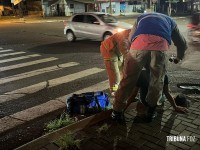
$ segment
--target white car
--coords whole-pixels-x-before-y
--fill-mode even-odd
[[[118,32],[123,31],[123,30],[132,28],[133,25],[123,22],[118,21],[116,18],[108,14],[99,12],[84,12],[86,13],[81,13],[73,15],[70,19],[69,21],[65,21],[64,26],[65,24],[64,31],[65,36],[66,34],[67,40],[71,42],[74,41],[78,38],[83,38],[95,40],[99,40],[101,41]]]

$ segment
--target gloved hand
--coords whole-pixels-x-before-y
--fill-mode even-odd
[[[112,86],[111,90],[112,92],[116,92],[118,88],[118,85],[116,84]]]

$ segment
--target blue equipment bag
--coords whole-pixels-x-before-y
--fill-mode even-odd
[[[80,114],[88,114],[95,113],[99,112],[104,109],[110,108],[110,103],[108,95],[106,93],[99,91],[97,92],[89,92],[78,94],[73,94],[71,97],[67,98],[66,102],[67,106],[67,112],[69,115]]]

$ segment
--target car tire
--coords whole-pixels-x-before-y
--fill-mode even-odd
[[[76,38],[73,32],[74,31],[67,31],[66,35],[67,39],[67,41],[72,42],[76,40]]]
[[[110,37],[111,35],[112,37],[112,33],[108,32],[106,32],[103,37],[103,41],[104,40]]]

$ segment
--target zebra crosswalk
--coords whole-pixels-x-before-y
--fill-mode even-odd
[[[70,83],[73,81],[84,79],[90,76],[99,74],[105,72],[105,69],[94,67],[84,69],[80,70],[81,69],[76,70],[69,74],[65,74],[65,73],[54,76],[48,78],[53,73],[60,71],[64,72],[73,68],[82,65],[77,62],[71,62],[57,63],[56,61],[60,62],[58,58],[54,57],[45,58],[39,54],[30,54],[26,52],[22,51],[18,51],[16,52],[12,49],[5,49],[0,46],[0,111],[0,118],[4,117],[7,115],[11,115],[17,111],[10,111],[8,114],[5,109],[5,108],[17,101],[25,99],[24,101],[30,102],[32,100],[27,99],[27,95],[34,94],[44,89],[56,88],[57,86],[61,86],[64,84]],[[104,90],[108,89],[108,80],[104,80],[94,84],[95,85],[84,85],[83,92],[86,90],[91,91],[100,90]],[[39,82],[34,79],[41,75],[45,78],[40,80]],[[18,72],[23,68],[29,68],[28,71],[20,73]],[[26,84],[22,83],[25,79],[27,82],[27,79],[31,79],[31,82]],[[61,95],[56,98],[60,99],[65,98],[65,96]],[[71,91],[74,93],[83,91],[77,88],[77,91]],[[41,65],[47,67],[36,67]],[[15,70],[19,70],[16,74]],[[19,108],[19,111],[23,111],[23,110]],[[12,72],[11,74],[8,73]]]
[[[35,70],[28,72],[23,73],[11,76],[8,76],[0,79],[0,85],[3,84],[13,81],[19,80],[25,78],[31,77],[42,74],[46,73],[50,73],[50,72],[59,70],[64,68],[74,66],[79,64],[74,62],[68,62],[70,63],[60,64],[65,67],[58,67],[57,65],[53,66],[40,69]]]

